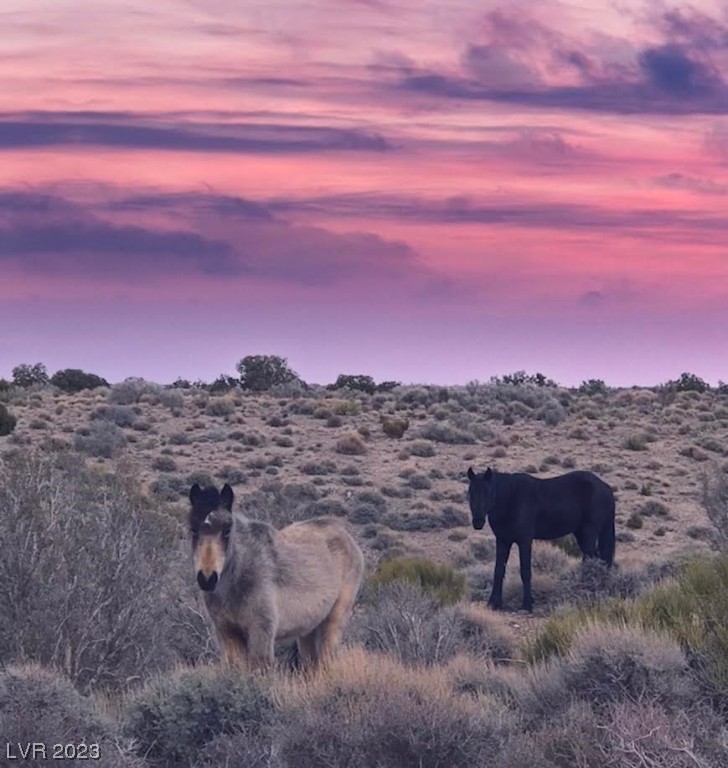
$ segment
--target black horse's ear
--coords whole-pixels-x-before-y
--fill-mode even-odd
[[[467,475],[470,480],[474,481],[476,476],[472,467],[469,467],[467,471]]]
[[[190,489],[189,496],[190,502],[194,505],[196,501],[199,497],[201,493],[201,489],[198,483],[194,483]]]
[[[226,482],[220,493],[220,498],[223,505],[228,511],[232,511],[232,506],[234,498],[233,488]]]
[[[486,480],[490,480],[493,474],[492,469],[488,467],[484,475],[484,476]]]

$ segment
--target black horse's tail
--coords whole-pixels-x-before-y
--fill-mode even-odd
[[[614,559],[616,544],[614,501],[612,500],[610,513],[607,519],[604,523],[598,537],[597,548],[600,559],[605,562],[608,567],[611,567]]]

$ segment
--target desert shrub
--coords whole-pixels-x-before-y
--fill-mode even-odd
[[[279,753],[284,766],[346,766],[350,768],[468,768],[483,764],[484,756],[498,756],[503,748],[514,719],[497,700],[484,697],[477,699],[456,695],[432,675],[411,672],[388,660],[352,659],[351,651],[348,658],[340,659],[325,679],[315,680],[300,692],[286,692],[284,725]]]
[[[186,494],[190,487],[184,478],[178,475],[165,475],[158,478],[151,483],[150,490],[155,497],[162,501],[177,501],[179,497]]]
[[[0,657],[7,662],[25,658],[59,668],[81,687],[125,685],[143,669],[153,669],[167,660],[165,631],[166,599],[161,598],[169,554],[175,538],[176,525],[158,513],[140,494],[138,479],[124,466],[112,474],[89,470],[80,457],[65,453],[53,454],[26,450],[0,459],[0,507],[3,511],[3,525],[0,529],[0,548],[4,553],[0,563]]]
[[[554,602],[566,602],[576,605],[592,604],[611,598],[625,598],[634,597],[642,591],[647,581],[646,577],[638,572],[617,567],[608,568],[605,563],[596,558],[591,558],[578,563],[564,574],[551,597]]]
[[[120,738],[115,725],[100,713],[93,700],[80,694],[68,679],[49,669],[34,665],[10,666],[0,668],[0,729],[7,745],[12,747],[17,759],[19,747],[34,743],[43,744],[46,749],[46,758],[39,756],[22,760],[22,764],[39,768],[53,762],[53,744],[99,744],[99,753],[97,759],[90,759],[91,751],[86,754],[86,761],[105,768],[133,768],[138,764],[130,753],[130,747]],[[73,757],[65,762],[74,763]]]
[[[29,387],[39,385],[44,385],[49,383],[49,379],[46,367],[40,362],[35,364],[22,364],[12,368],[13,384],[18,387]]]
[[[382,428],[385,435],[391,438],[398,439],[402,437],[409,427],[409,419],[403,418],[397,418],[382,416],[381,418]]]
[[[702,393],[708,391],[710,388],[706,382],[696,375],[688,372],[683,372],[678,379],[667,382],[666,386],[678,392],[695,392]]]
[[[565,656],[558,662],[542,670],[534,689],[535,700],[526,705],[537,712],[552,713],[565,709],[574,697],[581,698],[599,710],[614,702],[647,700],[670,708],[691,704],[696,694],[686,657],[677,641],[662,634],[636,627],[609,624],[585,626],[577,631]]]
[[[289,367],[286,358],[274,355],[249,355],[237,362],[236,369],[240,375],[240,384],[243,389],[259,392],[266,391],[277,385],[284,385],[299,379],[298,375]]]
[[[427,665],[442,664],[459,654],[466,653],[476,657],[502,661],[513,658],[516,652],[516,641],[499,616],[479,606],[463,604],[444,607],[413,584],[393,582],[380,587],[373,598],[365,602],[352,621],[351,637],[370,651],[389,654],[405,665]]]
[[[239,727],[231,734],[224,734],[215,737],[199,749],[194,768],[221,768],[221,766],[238,766],[242,768],[284,768],[283,764],[278,758],[278,740],[273,729],[262,730]]]
[[[549,426],[555,426],[564,421],[567,417],[567,412],[564,406],[555,398],[551,398],[537,409],[534,414],[536,419],[544,421]]]
[[[628,528],[635,529],[640,529],[644,526],[644,521],[642,515],[636,511],[631,513],[625,524]]]
[[[728,551],[728,474],[724,472],[715,464],[710,471],[704,473],[701,478],[702,486],[702,502],[707,514],[717,533],[719,546],[724,551]]]
[[[466,577],[447,564],[439,564],[425,558],[411,557],[396,557],[384,560],[380,562],[376,571],[369,581],[369,586],[374,592],[383,586],[395,582],[402,582],[412,584],[419,587],[423,593],[432,597],[441,605],[453,604],[463,599],[466,594]]]
[[[180,410],[184,405],[184,397],[181,391],[177,388],[163,388],[158,393],[159,403],[170,410]]]
[[[434,422],[423,425],[419,431],[419,437],[428,440],[449,444],[471,444],[475,443],[475,438],[472,433],[441,422]]]
[[[131,406],[113,405],[103,405],[96,408],[91,414],[91,420],[102,420],[110,422],[122,428],[133,428],[137,419],[137,415]]]
[[[368,394],[374,394],[377,389],[376,383],[372,377],[367,375],[350,375],[340,374],[337,378],[335,383],[329,386],[330,389],[349,389],[364,392]]]
[[[624,439],[623,445],[627,450],[636,451],[643,451],[647,450],[647,437],[643,434],[633,434]]]
[[[650,632],[666,633],[677,641],[685,651],[700,685],[716,706],[728,712],[728,634],[724,631],[728,623],[728,556],[692,561],[683,566],[676,575],[663,581],[648,591],[628,600],[613,600],[588,606],[550,617],[543,628],[527,646],[525,655],[533,661],[567,653],[579,627],[588,622],[598,622],[602,624],[624,624]]]
[[[550,543],[564,552],[571,557],[581,557],[582,553],[581,549],[574,535],[573,534],[569,534],[558,539],[552,540]]]
[[[122,405],[130,405],[135,404],[141,401],[143,397],[153,398],[157,398],[161,389],[157,384],[147,381],[142,378],[134,377],[129,377],[123,381],[112,386],[108,394],[108,401],[113,404]]]
[[[600,379],[590,379],[582,382],[578,389],[578,393],[592,396],[600,394],[604,395],[608,394],[608,389],[604,381]]]
[[[143,755],[150,764],[162,768],[179,768],[192,765],[205,745],[220,735],[236,733],[242,726],[257,731],[271,715],[272,704],[262,679],[254,676],[244,676],[234,669],[218,666],[211,667],[204,666],[194,669],[180,669],[150,681],[129,699],[124,716],[124,733],[136,741],[138,754]]]
[[[426,490],[432,488],[432,481],[425,475],[418,473],[414,473],[409,476],[407,481],[409,486],[417,490]]]
[[[102,421],[93,421],[89,427],[80,429],[74,437],[74,446],[76,450],[94,457],[105,458],[111,458],[117,455],[125,446],[127,441],[122,429],[112,422]]]
[[[663,503],[656,500],[649,500],[641,505],[638,512],[644,517],[650,517],[654,516],[665,517],[669,517],[669,508]]]
[[[320,498],[320,493],[312,483],[284,483],[279,480],[271,480],[263,483],[259,489],[240,496],[239,503],[240,507],[249,517],[263,520],[270,523],[278,529],[296,521],[308,519],[317,515],[315,504]]]
[[[50,379],[50,383],[65,392],[70,393],[76,393],[88,389],[94,389],[100,387],[108,387],[109,383],[103,378],[95,374],[87,373],[80,369],[64,369],[56,372]]]
[[[235,410],[235,404],[228,398],[220,397],[217,397],[210,399],[205,408],[205,413],[211,416],[224,417],[232,415]]]
[[[430,442],[426,440],[414,440],[408,447],[410,453],[414,456],[425,458],[433,457],[436,453],[434,445]]]
[[[303,474],[310,475],[327,475],[336,473],[337,467],[334,461],[326,460],[308,462],[301,466],[300,470]]]
[[[234,377],[224,374],[220,374],[216,379],[207,386],[207,391],[213,394],[217,394],[226,393],[237,388],[240,384],[239,380]]]
[[[177,470],[177,463],[174,458],[167,456],[157,456],[152,462],[152,468],[157,471],[164,472],[172,472]]]
[[[617,768],[633,768],[637,766],[658,766],[666,768],[688,768],[717,766],[725,762],[725,745],[720,744],[720,725],[716,720],[714,714],[702,708],[673,712],[656,702],[650,700],[617,702],[608,707],[603,722],[599,724],[599,734],[596,740],[600,753],[600,764],[613,766]]]
[[[336,451],[341,454],[348,455],[361,455],[366,453],[366,445],[360,436],[354,432],[341,437],[336,444]]]
[[[17,421],[16,417],[10,412],[4,404],[0,404],[0,436],[6,436],[12,433],[16,427]]]

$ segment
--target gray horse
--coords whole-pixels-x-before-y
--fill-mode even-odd
[[[363,577],[364,561],[361,550],[353,538],[337,520],[323,517],[295,523],[279,530],[264,522],[249,519],[239,512],[232,512],[234,496],[232,488],[226,483],[220,492],[214,487],[201,488],[196,482],[189,493],[191,505],[189,520],[197,581],[204,594],[205,603],[222,645],[224,659],[229,663],[258,668],[269,666],[274,662],[274,642],[295,639],[299,658],[304,668],[314,666],[332,657],[339,644]]]

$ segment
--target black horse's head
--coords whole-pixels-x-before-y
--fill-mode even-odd
[[[213,591],[224,568],[232,527],[232,519],[233,489],[226,483],[219,493],[215,487],[201,488],[196,482],[190,490],[190,500],[191,506],[189,520],[192,545],[194,557],[194,567],[200,588],[205,591]]]
[[[488,514],[492,512],[495,499],[494,472],[489,467],[484,473],[477,473],[470,467],[467,472],[470,483],[468,493],[473,526],[477,530],[483,529]]]

